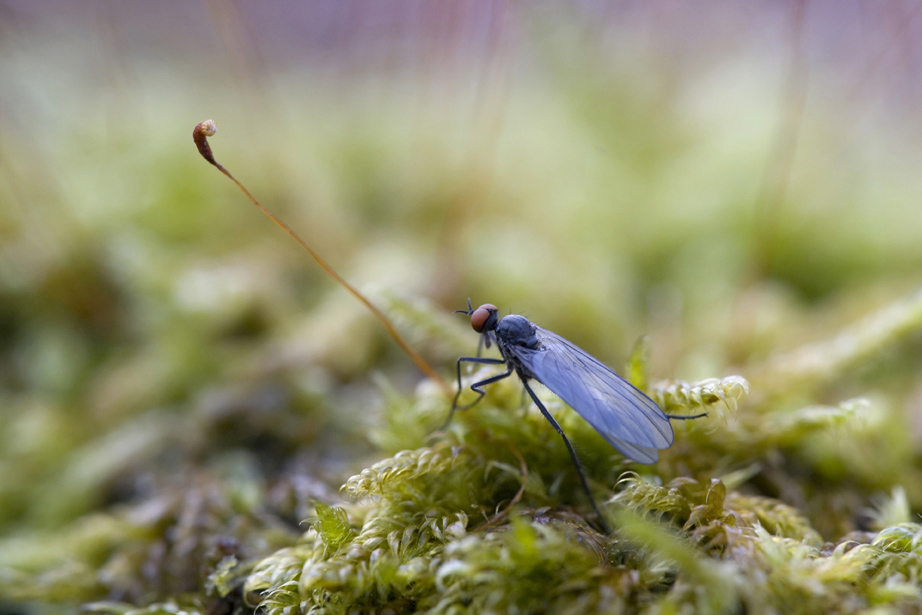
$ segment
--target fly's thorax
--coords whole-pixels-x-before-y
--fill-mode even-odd
[[[507,346],[517,346],[532,349],[538,349],[539,343],[536,334],[536,326],[523,316],[519,315],[508,315],[500,320],[496,328],[496,335]]]

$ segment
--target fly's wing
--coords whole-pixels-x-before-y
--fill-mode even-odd
[[[541,347],[533,350],[517,346],[508,347],[535,378],[560,397],[595,428],[611,445],[624,455],[638,462],[648,464],[657,462],[658,450],[667,448],[673,443],[674,435],[669,420],[656,403],[597,359],[565,339],[536,325],[536,335]]]

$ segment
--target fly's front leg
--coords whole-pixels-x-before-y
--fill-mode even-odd
[[[477,404],[485,394],[485,392],[482,387],[505,378],[511,375],[513,371],[511,365],[509,365],[507,371],[497,375],[472,384],[470,388],[479,395],[473,402],[463,406],[458,406],[458,402],[463,389],[461,370],[461,366],[463,362],[480,364],[493,365],[506,364],[505,360],[501,359],[478,357],[460,357],[457,361],[457,374],[458,390],[455,396],[448,416],[440,431],[445,429],[450,423],[456,410],[465,410]]]

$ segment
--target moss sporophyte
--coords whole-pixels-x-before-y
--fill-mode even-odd
[[[232,181],[258,209],[298,243],[315,261],[324,271],[371,312],[397,344],[430,379],[439,384],[446,395],[450,395],[450,388],[433,368],[415,351],[411,348],[397,331],[386,315],[353,286],[341,276],[297,233],[279,218],[263,206],[227,169],[216,161],[207,138],[216,134],[218,125],[212,120],[207,120],[196,125],[193,131],[193,139],[201,156]]]

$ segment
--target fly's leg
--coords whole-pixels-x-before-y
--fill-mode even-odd
[[[666,414],[665,416],[669,419],[684,420],[688,420],[695,419],[707,416],[707,412],[694,415],[672,415]]]
[[[452,404],[452,413],[455,410],[465,410],[477,404],[485,394],[485,392],[482,387],[508,377],[512,374],[512,366],[507,364],[504,359],[489,358],[479,357],[460,357],[457,361],[457,366],[456,371],[458,386],[458,390]],[[458,407],[458,401],[463,390],[461,371],[461,367],[463,362],[490,365],[507,365],[507,371],[472,384],[469,388],[479,394],[478,398],[466,405]]]
[[[577,470],[583,488],[602,526],[606,533],[611,533],[611,529],[601,512],[592,494],[585,476],[580,462],[572,445],[557,422],[545,407],[523,378],[522,382],[525,389],[546,419],[550,422],[553,427],[562,438],[570,454],[572,460]]]
[[[478,357],[460,357],[457,361],[457,373],[458,391],[455,396],[448,416],[445,422],[439,431],[443,431],[450,423],[456,410],[465,410],[470,408],[477,404],[485,394],[485,392],[482,387],[503,379],[511,375],[513,370],[510,364],[508,368],[506,372],[491,377],[472,384],[470,388],[475,392],[478,393],[478,397],[472,402],[463,406],[458,406],[458,402],[463,389],[461,374],[461,366],[463,362],[492,365],[506,364],[505,360],[501,359]]]

